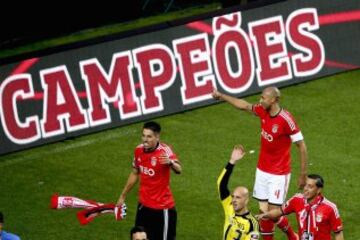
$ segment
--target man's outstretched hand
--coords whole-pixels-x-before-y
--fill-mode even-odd
[[[229,163],[230,162],[232,164],[236,164],[236,162],[237,162],[244,157],[245,153],[244,147],[241,145],[235,145],[231,155]]]

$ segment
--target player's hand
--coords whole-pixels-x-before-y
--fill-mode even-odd
[[[306,174],[301,174],[298,178],[298,183],[297,181],[298,185],[298,187],[301,191],[303,189],[306,183]]]
[[[234,164],[241,159],[242,159],[245,154],[245,151],[243,146],[241,145],[235,145],[231,155],[229,163]]]
[[[169,157],[169,156],[163,153],[164,154],[162,154],[158,157],[160,164],[166,165],[170,165],[174,163],[173,162]]]
[[[222,95],[218,90],[214,89],[213,90],[212,97],[217,100],[220,100],[221,99],[221,95]]]
[[[125,218],[127,213],[127,208],[125,203],[124,203],[120,206],[115,206],[114,210],[115,218],[118,222],[119,221]]]
[[[124,205],[125,203],[125,199],[126,197],[122,195],[121,195],[119,199],[116,204],[116,207],[120,207]]]
[[[266,218],[266,213],[262,213],[262,214],[255,215],[255,218],[258,220],[266,219],[267,217]]]

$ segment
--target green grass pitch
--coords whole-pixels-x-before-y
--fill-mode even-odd
[[[50,195],[57,192],[63,195],[72,195],[85,199],[93,199],[105,202],[116,202],[130,172],[133,150],[140,141],[142,122],[123,127],[0,157],[0,211],[4,212],[6,218],[5,229],[18,234],[25,240],[72,239],[86,240],[97,239],[114,239],[125,240],[129,238],[129,230],[133,224],[137,199],[137,187],[127,197],[128,215],[125,221],[116,222],[112,215],[99,216],[87,226],[80,226],[76,218],[76,210],[49,210]],[[237,166],[231,180],[231,188],[238,184],[246,185],[252,191],[260,137],[259,120],[224,103],[156,119],[163,127],[162,140],[172,145],[183,165],[183,175],[172,175],[171,185],[176,200],[178,212],[178,225],[177,238],[181,240],[212,240],[221,239],[224,219],[221,206],[217,197],[216,180],[221,170],[229,158],[233,145],[240,143],[248,150],[255,150],[255,154],[248,154]],[[322,174],[325,179],[325,195],[337,204],[344,223],[344,235],[347,240],[360,240],[359,220],[358,215],[360,207],[360,129],[359,125],[360,113],[360,71],[358,70],[289,87],[282,89],[282,106],[292,112],[303,132],[309,153],[309,172]],[[295,147],[293,147],[293,174],[288,197],[296,192],[296,181],[299,170],[299,158]],[[257,213],[257,202],[251,199],[250,208]],[[259,95],[246,98],[249,102],[258,102]],[[277,232],[277,239],[286,239],[282,233]]]

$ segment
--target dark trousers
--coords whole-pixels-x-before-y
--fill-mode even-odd
[[[159,210],[146,207],[139,203],[136,216],[135,226],[142,226],[145,228],[149,240],[176,240],[176,231],[177,213],[175,207],[170,209],[165,209]]]

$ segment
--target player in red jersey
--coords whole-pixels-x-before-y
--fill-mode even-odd
[[[171,168],[175,173],[180,174],[182,170],[181,165],[175,154],[169,146],[164,143],[160,142],[160,134],[161,128],[159,124],[155,122],[148,122],[143,125],[142,139],[142,143],[135,148],[132,171],[129,176],[126,184],[116,205],[121,206],[125,201],[127,193],[131,190],[140,176],[139,197],[139,202],[136,217],[135,226],[142,226],[146,229],[149,239],[160,240],[174,240],[176,235],[176,228],[177,216],[174,199],[169,186]]]
[[[260,219],[267,218],[276,218],[280,216],[295,213],[297,219],[299,232],[299,236],[301,236],[301,240],[331,240],[331,232],[334,232],[335,240],[344,240],[343,234],[342,230],[343,230],[342,222],[336,205],[325,198],[322,194],[322,190],[324,185],[324,181],[322,177],[316,174],[309,174],[306,180],[306,184],[303,191],[303,194],[296,194],[290,199],[279,209],[274,209],[266,213],[256,216]]]
[[[291,156],[290,158],[291,143],[295,143],[299,151],[301,163],[301,170],[298,182],[299,189],[304,187],[307,171],[307,151],[303,136],[292,115],[287,111],[280,107],[280,92],[278,88],[274,87],[267,87],[262,92],[259,104],[252,104],[242,99],[237,98],[221,93],[215,89],[213,92],[213,98],[224,100],[237,108],[253,114],[260,118],[261,124],[261,147],[257,166],[255,183],[254,186],[253,197],[259,201],[260,212],[266,212],[272,209],[279,208],[284,203],[288,189],[291,173]],[[291,227],[286,217],[282,217],[273,221],[264,219],[260,221],[261,232],[264,240],[272,240],[274,232],[274,222],[283,231],[287,234],[288,239],[295,240],[299,238]]]

